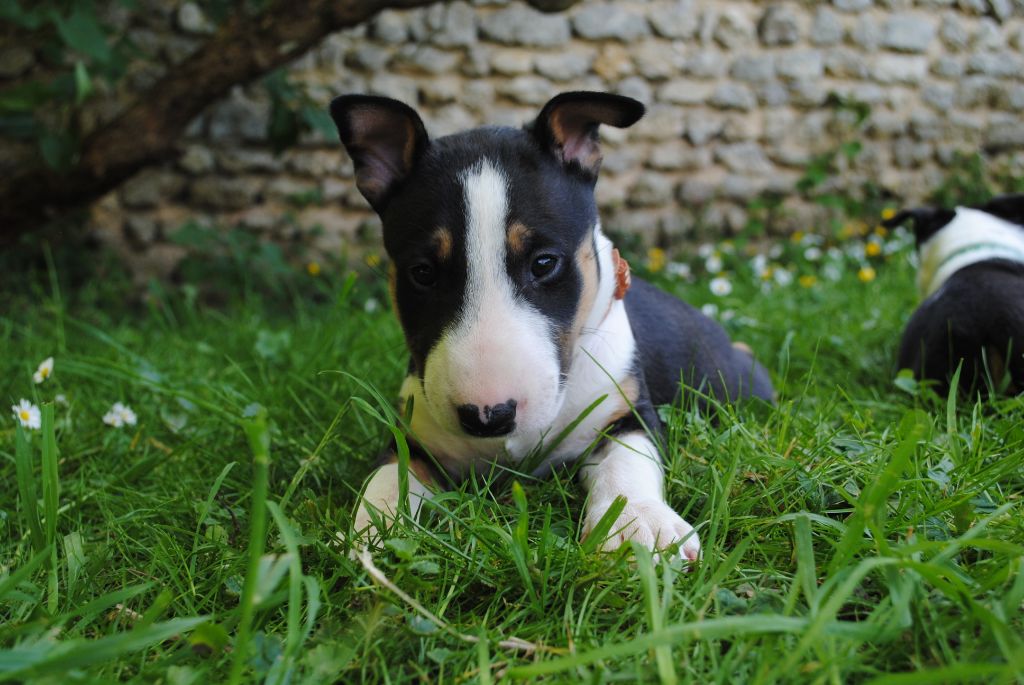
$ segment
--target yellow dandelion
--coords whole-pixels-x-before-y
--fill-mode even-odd
[[[315,277],[319,275],[321,271],[321,268],[318,262],[314,261],[310,261],[306,266],[306,270],[308,274]]]
[[[658,272],[665,268],[667,262],[665,252],[663,249],[657,247],[653,247],[648,250],[648,267],[651,272]]]
[[[764,268],[764,269],[761,273],[761,277],[763,281],[768,281],[772,279],[774,275],[774,271],[773,267],[769,266]]]
[[[883,220],[888,220],[892,218],[896,215],[896,210],[892,208],[886,208],[881,211],[881,216]]]
[[[381,257],[375,253],[367,254],[364,260],[367,265],[372,268],[378,267],[381,262]]]
[[[860,268],[857,274],[859,280],[864,283],[868,283],[872,281],[876,278],[876,273],[875,269],[869,266],[864,267]]]
[[[875,257],[881,254],[882,250],[881,246],[878,242],[870,241],[865,246],[865,254],[869,257]]]
[[[800,243],[803,239],[805,235],[804,232],[798,230],[791,234],[791,242],[796,243]]]
[[[877,225],[874,229],[874,234],[879,237],[883,238],[887,236],[889,232],[885,227],[881,225]]]
[[[810,274],[806,274],[799,277],[798,281],[801,286],[805,288],[810,288],[814,286],[817,282],[817,277]]]

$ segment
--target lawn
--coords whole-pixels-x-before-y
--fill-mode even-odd
[[[0,313],[0,573],[0,682],[490,682],[546,679],[552,682],[1012,682],[1024,679],[1022,628],[1024,525],[1019,506],[1024,477],[1024,399],[939,398],[892,367],[901,328],[916,301],[908,246],[854,227],[833,249],[799,236],[759,262],[743,243],[690,252],[690,264],[668,263],[659,251],[632,257],[635,269],[722,319],[734,337],[750,343],[770,369],[781,395],[777,407],[751,406],[709,420],[682,406],[668,407],[668,501],[701,532],[704,559],[689,571],[677,563],[652,564],[649,554],[602,555],[578,539],[583,493],[568,472],[543,481],[500,470],[438,497],[419,522],[400,521],[369,567],[350,559],[344,538],[359,489],[391,437],[390,404],[406,367],[402,336],[388,309],[379,266],[357,278],[338,268],[275,270],[271,276],[244,264],[210,287],[151,285],[140,293],[108,259],[82,265],[71,250],[28,265],[5,262]],[[41,407],[40,429],[22,429],[7,408],[23,399]],[[103,422],[116,401],[132,409],[136,423]],[[32,376],[46,357],[55,359],[52,374],[37,385]]]

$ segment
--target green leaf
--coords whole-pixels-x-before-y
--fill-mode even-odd
[[[63,537],[63,544],[65,555],[67,570],[67,575],[66,582],[69,595],[74,592],[79,578],[86,561],[83,538],[79,531],[75,531]]]
[[[300,113],[305,122],[312,130],[319,131],[323,136],[329,140],[334,139],[337,134],[337,130],[333,121],[327,111],[321,107],[310,104],[305,104],[300,108]]]
[[[40,153],[48,166],[57,171],[64,171],[70,167],[77,148],[74,138],[69,132],[46,131],[39,138]]]
[[[254,603],[258,606],[268,600],[288,570],[292,555],[287,554],[279,555],[269,554],[261,557],[258,568]]]
[[[230,639],[228,634],[224,627],[214,622],[208,622],[200,625],[189,636],[188,642],[194,651],[201,654],[217,655],[223,651]]]
[[[68,17],[56,17],[55,22],[59,34],[67,46],[74,50],[105,64],[111,60],[111,52],[104,32],[90,4],[76,2],[74,8]]]
[[[93,90],[91,78],[83,61],[77,60],[75,66],[74,74],[75,82],[76,104],[80,104],[86,100]]]
[[[418,541],[407,538],[392,538],[385,541],[384,545],[395,553],[398,558],[404,561],[411,561],[418,546]]]

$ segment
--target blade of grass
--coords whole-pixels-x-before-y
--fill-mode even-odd
[[[56,642],[45,636],[35,641],[22,643],[12,649],[0,651],[0,680],[7,681],[21,680],[53,674],[65,674],[70,671],[109,661],[124,655],[140,651],[174,638],[207,620],[206,616],[175,619],[136,630],[110,635],[97,639],[80,638]]]
[[[15,431],[16,477],[18,484],[21,517],[31,538],[33,548],[37,553],[47,547],[46,541],[39,515],[37,494],[33,469],[32,448],[27,431],[19,423]]]
[[[57,561],[57,525],[59,505],[59,487],[58,458],[55,435],[54,416],[54,407],[52,403],[46,403],[41,407],[42,451],[42,486],[45,522],[45,540],[51,551],[51,562],[49,568],[49,574],[47,608],[52,616],[58,612],[59,591],[59,569]]]
[[[635,543],[630,543],[636,560],[636,565],[641,581],[641,588],[645,601],[645,607],[649,629],[653,635],[665,629],[664,617],[661,606],[652,552],[645,547]],[[673,661],[671,644],[660,644],[654,648],[657,668],[659,679],[664,685],[673,685],[678,682],[677,675],[673,665]]]
[[[266,508],[270,459],[270,436],[266,410],[259,406],[252,416],[243,419],[242,424],[253,455],[253,487],[251,498],[247,572],[240,602],[240,617],[234,647],[233,659],[228,683],[236,685],[241,681],[248,654],[255,608],[255,599],[260,563],[264,548],[266,535]]]
[[[599,548],[607,539],[616,521],[623,511],[627,503],[626,497],[620,495],[615,498],[605,513],[598,522],[589,532],[586,537],[581,543],[581,550],[584,554],[589,555]]]
[[[0,602],[4,601],[7,594],[23,582],[29,579],[34,571],[50,558],[50,551],[47,547],[34,554],[30,559],[8,575],[0,580]]]

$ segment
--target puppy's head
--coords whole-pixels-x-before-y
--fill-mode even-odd
[[[597,132],[600,123],[626,128],[643,116],[643,105],[629,98],[601,93],[574,92],[555,96],[526,129],[489,127],[430,140],[416,111],[396,100],[366,96],[342,96],[331,102],[331,114],[355,166],[357,187],[382,219],[385,247],[392,261],[391,285],[394,302],[431,415],[446,430],[481,437],[540,435],[556,416],[563,400],[563,385],[577,337],[584,326],[592,325],[596,302],[608,302],[614,284],[608,240],[601,236],[593,190],[601,160]]]

